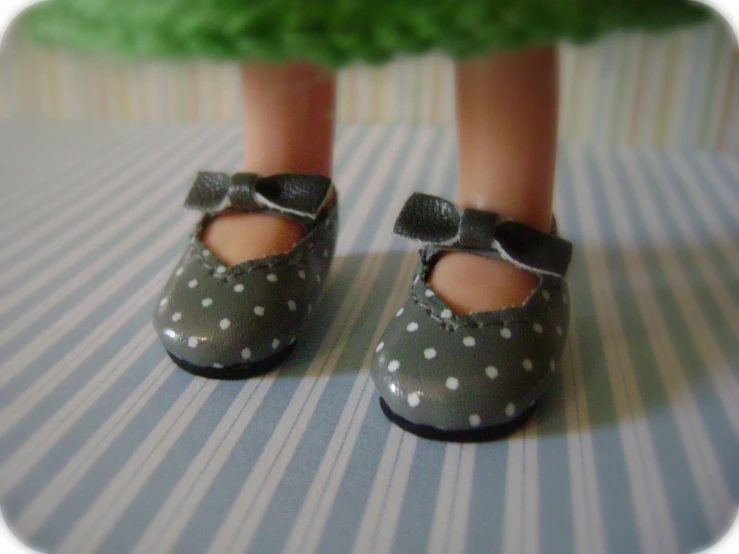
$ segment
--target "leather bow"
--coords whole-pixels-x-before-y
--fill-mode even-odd
[[[428,194],[414,193],[407,201],[395,223],[395,234],[434,245],[451,247],[455,249],[480,252],[496,252],[504,259],[533,272],[564,276],[571,260],[572,246],[570,242],[513,220],[501,218],[498,214],[472,209],[462,209],[448,201]]]
[[[214,213],[229,208],[244,212],[253,211],[270,210],[291,215],[301,219],[315,220],[327,199],[331,186],[331,179],[322,176],[306,174],[281,174],[265,177],[252,173],[237,173],[232,176],[225,173],[199,172],[185,202],[185,207],[208,213]]]

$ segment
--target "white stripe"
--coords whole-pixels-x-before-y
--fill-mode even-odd
[[[471,498],[472,494],[477,446],[473,444],[466,444],[462,446],[460,459],[458,480],[455,489],[451,516],[447,536],[448,540],[447,553],[456,552],[466,552],[467,530]]]
[[[401,433],[401,440],[400,449],[382,501],[378,502],[376,507],[378,511],[375,520],[368,518],[362,521],[373,521],[374,525],[373,534],[369,536],[366,544],[372,544],[372,548],[366,551],[378,554],[391,552],[396,533],[403,501],[418,440],[413,434],[401,432],[396,426],[392,426],[391,434],[397,431]],[[355,542],[355,549],[364,543],[357,538]],[[372,493],[376,490],[373,484]]]
[[[528,516],[524,512],[524,474],[522,470],[526,448],[525,435],[526,430],[522,428],[513,435],[507,439],[508,447],[505,480],[505,496],[503,510],[503,516],[502,534],[500,541],[502,552],[511,553],[524,552],[522,540],[523,536],[523,519]]]
[[[391,426],[379,465],[375,473],[370,490],[370,494],[365,509],[364,514],[357,532],[352,553],[357,554],[369,554],[375,551],[373,538],[386,532],[382,529],[376,529],[375,524],[379,519],[387,503],[386,497],[393,477],[392,469],[397,461],[405,433],[396,426]]]
[[[538,449],[537,414],[535,414],[524,428],[524,435],[523,439],[524,445],[523,482],[523,505],[521,525],[523,553],[537,554],[540,550],[540,541],[539,537],[540,519],[539,491],[540,481],[538,466]]]
[[[650,552],[671,552],[677,550],[676,538],[669,521],[664,487],[658,468],[648,425],[645,419],[645,412],[624,332],[625,328],[618,313],[609,271],[600,245],[602,241],[587,177],[583,172],[583,154],[581,150],[571,150],[572,172],[576,188],[576,205],[584,236],[592,237],[591,254],[585,258],[591,284],[596,317],[603,339],[604,356],[612,390],[627,467],[633,509],[643,549]]]
[[[428,540],[426,554],[450,554],[447,548],[449,539],[456,485],[460,470],[460,460],[462,452],[462,445],[453,443],[446,446],[436,498],[436,505],[431,526],[431,533]]]
[[[567,431],[568,463],[571,493],[574,552],[578,554],[605,554],[604,523],[601,505],[602,498],[598,489],[598,481],[591,426],[588,409],[577,328],[571,324],[568,336],[568,342],[562,362],[563,397]]]

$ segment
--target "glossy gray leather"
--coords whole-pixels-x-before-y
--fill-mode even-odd
[[[154,312],[154,326],[165,349],[176,358],[198,367],[216,369],[260,362],[274,356],[293,344],[304,330],[328,274],[335,247],[338,222],[338,212],[335,191],[329,182],[318,181],[318,200],[313,199],[314,211],[308,209],[297,215],[294,202],[290,203],[284,215],[303,222],[307,235],[289,252],[228,267],[200,241],[199,236],[211,217],[211,207],[223,205],[223,194],[204,194],[209,188],[203,188],[202,173],[188,198],[188,206],[197,206],[206,213],[192,234],[188,246],[162,291]],[[241,203],[242,210],[278,213],[283,209],[278,202],[270,201],[265,205]],[[218,189],[223,190],[227,182],[218,184]]]
[[[551,263],[541,247],[546,241],[538,240],[527,246],[525,237],[534,235],[529,232],[504,239],[517,245],[512,251],[522,250],[526,265],[542,265],[531,269],[539,279],[539,284],[522,306],[466,315],[457,314],[427,286],[427,280],[440,254],[446,250],[466,251],[491,257],[503,257],[486,236],[488,249],[482,250],[478,238],[471,248],[447,237],[454,225],[448,223],[457,215],[445,207],[448,217],[436,210],[420,209],[416,197],[413,208],[424,217],[406,218],[401,222],[405,236],[423,235],[428,240],[434,232],[437,244],[429,244],[421,250],[421,259],[408,297],[387,326],[378,344],[372,361],[371,374],[379,392],[393,413],[414,424],[428,426],[445,431],[464,431],[492,427],[515,420],[543,394],[558,369],[565,344],[570,312],[568,287],[563,275],[556,272],[570,263],[571,245],[560,239],[551,242],[566,259],[555,258]],[[476,212],[475,229],[496,229],[497,215]],[[453,237],[465,236],[471,229],[460,229],[458,224]],[[447,236],[438,231],[447,227]],[[525,264],[515,259],[511,263]]]

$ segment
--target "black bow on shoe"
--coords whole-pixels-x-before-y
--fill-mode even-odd
[[[452,247],[458,249],[482,252],[498,252],[502,258],[533,272],[564,276],[571,260],[572,246],[570,242],[513,220],[501,218],[498,214],[472,209],[462,209],[451,202],[431,195],[415,193],[408,199],[396,221],[394,230],[395,234],[435,245]]]
[[[315,220],[326,201],[331,187],[331,180],[324,176],[305,174],[282,174],[266,177],[251,173],[238,173],[231,176],[225,173],[199,172],[185,202],[185,207],[209,213],[215,213],[227,208],[243,211],[258,211],[266,209],[292,215],[302,219]]]

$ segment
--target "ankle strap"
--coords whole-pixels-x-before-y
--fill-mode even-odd
[[[200,172],[191,188],[184,207],[211,214],[227,209],[246,212],[267,211],[278,213],[302,221],[314,221],[331,198],[332,180],[326,177],[308,174],[281,174],[265,177],[252,173],[237,173],[232,176],[225,173]]]
[[[455,250],[468,251],[478,254],[500,257],[518,266],[536,273],[564,276],[570,264],[573,244],[552,234],[542,232],[528,225],[502,217],[495,213],[472,209],[462,209],[451,202],[428,194],[414,193],[406,202],[395,223],[394,233],[400,236],[422,241],[431,245],[448,247]]]

